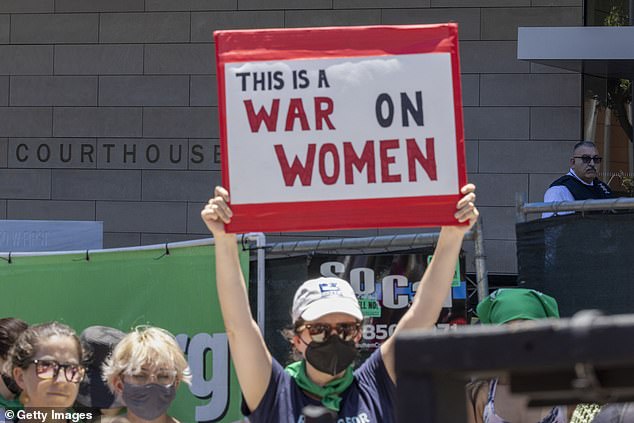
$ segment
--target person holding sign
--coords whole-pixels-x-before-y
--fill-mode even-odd
[[[201,212],[203,220],[215,238],[217,284],[218,294],[232,357],[249,417],[250,422],[298,422],[303,420],[302,411],[306,406],[324,406],[346,421],[371,422],[394,422],[395,386],[396,381],[394,337],[389,338],[355,371],[351,370],[356,353],[356,345],[362,337],[361,329],[362,313],[351,286],[339,278],[323,278],[306,281],[296,292],[293,303],[292,315],[295,333],[291,343],[303,359],[284,369],[271,355],[256,322],[252,318],[244,278],[239,264],[236,235],[225,232],[225,226],[232,218],[228,192],[223,187],[217,187],[213,197]],[[432,328],[437,320],[443,302],[449,291],[464,235],[477,220],[479,213],[474,204],[475,198],[474,185],[469,184],[460,189],[463,196],[456,205],[455,219],[465,225],[442,227],[433,259],[422,278],[411,307],[396,326],[395,334],[405,329]]]

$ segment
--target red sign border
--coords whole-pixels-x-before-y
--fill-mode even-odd
[[[453,216],[456,203],[461,196],[458,189],[467,182],[464,142],[464,134],[458,46],[458,26],[454,23],[429,25],[375,26],[215,31],[219,121],[222,175],[222,183],[231,193],[227,145],[225,74],[224,67],[226,63],[282,60],[348,57],[383,56],[423,53],[449,53],[451,58],[457,151],[457,168],[459,185],[455,195],[384,198],[374,199],[268,203],[231,205],[233,213],[232,222],[227,225],[227,232],[280,232],[400,227],[421,227],[459,224]],[[346,45],[355,47],[342,48],[342,39]],[[421,33],[425,39],[420,40]]]

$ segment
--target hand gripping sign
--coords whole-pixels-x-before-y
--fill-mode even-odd
[[[457,24],[286,29],[215,32],[223,185],[229,189],[234,217],[227,230],[234,232],[259,231],[281,231],[434,226],[458,223],[453,216],[461,185],[466,184],[457,30]]]

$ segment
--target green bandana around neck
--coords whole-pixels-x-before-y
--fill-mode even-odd
[[[13,399],[9,400],[6,399],[0,395],[0,407],[1,407],[7,410],[17,411],[23,409],[23,405],[21,403],[18,398]]]
[[[305,391],[320,398],[322,404],[327,408],[339,412],[340,408],[341,398],[340,394],[346,390],[352,383],[354,379],[352,366],[347,368],[343,376],[328,383],[323,387],[316,384],[309,378],[306,372],[305,360],[301,360],[288,365],[284,370],[291,375],[298,386]]]

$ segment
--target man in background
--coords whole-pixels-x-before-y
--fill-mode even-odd
[[[598,179],[598,173],[602,159],[599,155],[595,144],[588,141],[581,141],[574,146],[572,156],[570,159],[570,169],[568,173],[554,181],[547,190],[544,195],[544,202],[575,201],[590,199],[602,199],[613,198],[612,192],[608,185]],[[542,213],[542,218],[546,218],[551,216],[555,213]],[[561,212],[557,214],[568,214],[573,212]]]

